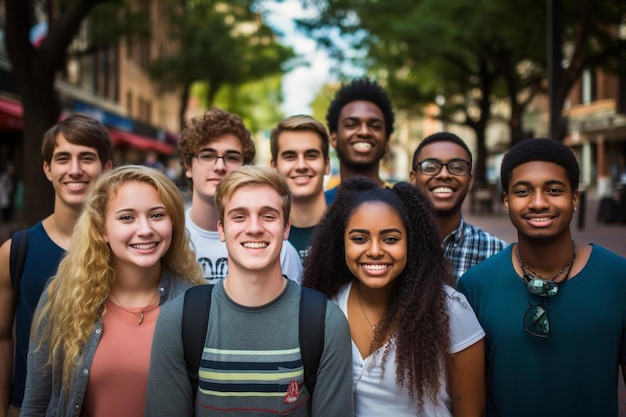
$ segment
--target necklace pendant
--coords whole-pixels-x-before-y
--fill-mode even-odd
[[[143,323],[144,317],[144,313],[143,311],[139,313],[140,315],[139,319],[139,323],[137,324],[141,325]]]

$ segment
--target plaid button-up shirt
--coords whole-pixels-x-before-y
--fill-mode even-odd
[[[454,231],[444,238],[442,245],[444,252],[445,258],[450,261],[457,282],[464,273],[472,267],[508,246],[506,242],[492,235],[477,227],[465,222],[462,216],[459,225]]]

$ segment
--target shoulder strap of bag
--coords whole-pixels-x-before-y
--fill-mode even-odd
[[[301,287],[301,294],[299,318],[299,338],[304,370],[304,382],[307,388],[312,395],[315,388],[317,374],[324,346],[325,330],[325,321],[327,300],[326,296],[315,290],[305,287]]]
[[[25,263],[28,245],[29,233],[28,229],[23,229],[13,233],[11,238],[10,255],[10,274],[12,286],[17,299],[19,295],[20,284]]]
[[[311,395],[315,388],[317,372],[324,346],[326,306],[327,298],[322,294],[309,288],[302,287],[301,292],[299,319],[299,339],[303,362],[304,372],[304,382]],[[194,397],[197,393],[198,381],[198,373],[208,326],[211,298],[212,285],[204,285],[191,288],[185,292],[182,321],[182,336],[185,362]]]
[[[198,386],[198,371],[200,364],[208,326],[211,300],[211,296],[213,285],[200,285],[189,289],[185,292],[182,319],[182,336],[184,355],[187,371],[192,387],[194,399],[195,398]]]

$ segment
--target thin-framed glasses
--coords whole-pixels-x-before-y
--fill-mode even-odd
[[[244,158],[242,154],[238,152],[228,152],[220,156],[217,152],[209,151],[202,151],[194,155],[197,159],[200,165],[207,166],[212,166],[216,163],[218,159],[222,159],[225,165],[232,168],[236,168],[242,166],[244,162]]]
[[[547,308],[544,304],[545,303],[549,304],[549,299],[545,297],[540,305],[534,305],[529,303],[529,307],[524,315],[523,322],[525,331],[530,334],[537,337],[547,338],[551,335],[549,318]]]
[[[416,164],[415,170],[419,169],[424,175],[431,176],[435,176],[439,174],[444,166],[445,166],[450,174],[457,176],[466,176],[469,172],[471,167],[471,163],[462,159],[453,159],[445,163],[442,162],[436,159],[426,159]]]

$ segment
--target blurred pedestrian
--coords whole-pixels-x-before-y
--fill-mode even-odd
[[[160,171],[165,173],[165,167],[163,163],[158,159],[158,155],[156,151],[150,150],[148,151],[147,151],[145,159],[143,165],[147,166],[151,168],[156,169]]]
[[[620,366],[626,382],[626,260],[597,245],[573,241],[571,230],[572,217],[579,204],[579,167],[573,151],[557,139],[526,139],[511,148],[502,159],[501,176],[505,209],[517,231],[517,242],[466,272],[459,282],[458,289],[466,295],[486,333],[488,405],[487,416],[525,417],[618,416],[618,370]]]
[[[32,341],[29,349],[27,382],[21,416],[48,416],[143,417],[153,331],[162,305],[193,285],[204,283],[188,241],[184,227],[184,208],[182,196],[174,184],[162,172],[135,165],[119,167],[103,175],[95,184],[85,203],[84,209],[75,226],[70,247],[40,301],[33,323]]]
[[[6,164],[4,171],[0,175],[0,209],[2,213],[2,220],[5,222],[9,222],[12,218],[14,206],[14,197],[16,186],[15,168],[12,162],[8,161]]]
[[[14,233],[0,248],[0,409],[3,413],[8,407],[12,416],[17,415],[22,403],[27,368],[26,363],[32,317],[47,280],[55,274],[61,258],[69,246],[73,229],[87,194],[98,177],[112,166],[112,142],[107,130],[98,120],[83,114],[73,114],[49,129],[44,136],[42,145],[43,167],[44,173],[53,186],[55,194],[53,213],[27,230]],[[12,245],[22,256],[21,274],[11,275],[10,262]],[[27,246],[22,250],[23,235],[27,235]],[[15,347],[13,339],[15,323]],[[15,243],[15,236],[20,236]]]
[[[401,416],[482,416],[485,409],[484,333],[465,297],[450,286],[455,282],[443,255],[429,200],[416,187],[407,183],[397,183],[393,189],[382,188],[375,182],[365,177],[353,177],[342,182],[336,198],[315,233],[310,253],[305,262],[305,278],[302,284],[319,290],[336,302],[347,317],[352,338],[353,377],[356,417]]]

